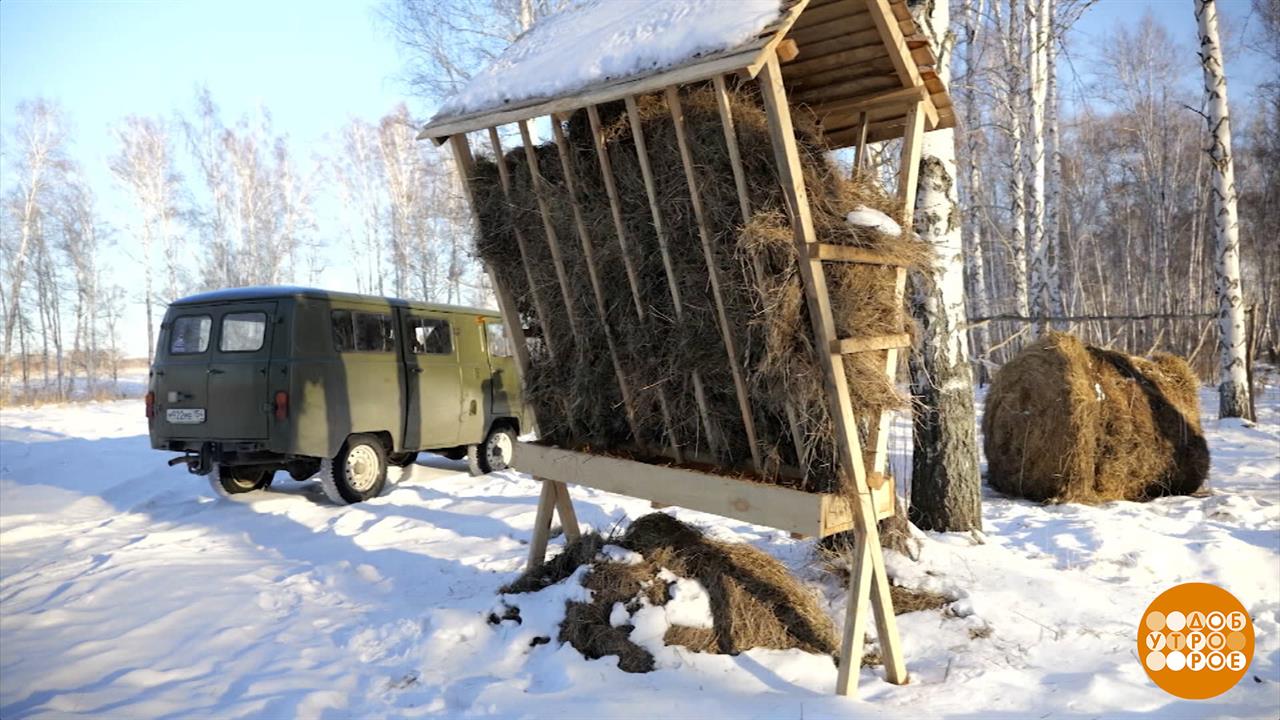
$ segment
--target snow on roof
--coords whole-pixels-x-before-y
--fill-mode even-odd
[[[471,78],[465,86],[443,104],[431,122],[538,98],[567,95],[601,82],[609,82],[672,67],[697,56],[730,49],[750,41],[780,16],[781,0],[590,0],[544,19],[515,40],[494,62]]]

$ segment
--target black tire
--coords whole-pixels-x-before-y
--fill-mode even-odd
[[[516,441],[516,433],[513,427],[507,424],[495,424],[492,428],[482,444],[476,447],[476,466],[482,474],[486,474],[507,469],[511,458],[510,453]]]
[[[418,457],[418,452],[391,453],[388,457],[389,464],[398,467],[407,467],[415,463]]]
[[[387,450],[376,436],[365,434],[350,435],[335,458],[322,460],[319,475],[326,496],[336,504],[348,504],[357,503],[378,496],[385,486],[388,463]]]
[[[215,492],[224,498],[264,489],[270,485],[275,471],[252,467],[236,467],[217,464],[208,478],[210,485]]]

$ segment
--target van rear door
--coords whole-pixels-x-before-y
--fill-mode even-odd
[[[276,309],[276,302],[238,303],[221,307],[215,315],[215,339],[209,353],[206,420],[202,434],[208,439],[221,440],[261,439],[268,436],[273,408],[268,390],[268,374],[270,362],[272,333]]]
[[[153,373],[153,385],[157,411],[153,426],[158,432],[152,436],[164,439],[203,439],[205,432],[208,371],[215,312],[208,308],[192,307],[176,307],[170,310],[167,321],[162,329],[162,338]]]

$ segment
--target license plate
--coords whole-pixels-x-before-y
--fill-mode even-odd
[[[166,419],[169,423],[176,424],[199,424],[205,422],[206,412],[204,408],[185,408],[181,409],[170,409],[166,410]]]

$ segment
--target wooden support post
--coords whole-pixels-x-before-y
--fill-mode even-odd
[[[886,675],[890,682],[901,684],[907,680],[873,504],[869,488],[841,354],[819,350],[842,473],[852,481],[858,498],[853,510],[858,547],[854,567],[871,566],[851,581],[848,614],[842,646],[845,650],[837,679],[837,693],[848,694],[855,688],[865,613],[863,604],[869,594],[874,612]],[[809,247],[816,239],[788,104],[777,59],[773,57],[768,59],[759,76],[761,91],[768,117],[778,171],[791,213],[795,245],[817,348],[829,348],[835,336],[835,326],[822,262],[811,257]],[[858,580],[864,572],[869,572],[871,581],[863,583]]]
[[[556,352],[553,340],[550,336],[549,313],[537,287],[530,262],[528,244],[518,223],[513,221],[512,226],[519,250],[523,269],[543,336],[552,354]],[[511,180],[502,145],[496,127],[489,127],[488,134],[495,158],[495,163],[499,172],[500,185],[514,220],[514,209],[511,188]],[[498,283],[494,279],[493,285],[498,288]]]
[[[625,103],[647,196],[677,322],[682,321],[684,317],[682,297],[669,250],[669,245],[646,145],[639,111],[634,97],[627,96]],[[704,433],[714,453],[718,442],[713,434],[704,385],[699,371],[695,369],[692,374],[695,398]]]
[[[751,207],[748,189],[737,140],[735,125],[724,76],[716,76],[713,81],[719,113],[732,168],[744,226],[751,220]],[[791,401],[787,400],[784,409],[795,451],[797,462],[803,467],[805,463],[804,458],[803,432],[799,423],[799,415]],[[765,272],[761,258],[754,255],[752,263],[755,285],[761,292],[761,304],[765,302],[763,295],[765,285]]]
[[[913,215],[918,183],[919,164],[921,157],[924,126],[924,116],[920,102],[916,102],[907,113],[905,133],[903,141],[899,172],[898,198],[904,207],[904,217],[909,224]]]
[[[638,321],[644,323],[646,315],[628,241],[625,224],[622,213],[622,207],[597,108],[593,105],[586,107],[602,179],[610,202],[612,216],[622,258],[635,306]],[[659,384],[656,389],[661,414],[669,443],[669,449],[678,463],[684,459],[675,434],[669,401],[664,386]]]
[[[543,481],[553,484],[556,492],[555,502],[564,535],[567,542],[573,542],[581,538],[581,531],[566,483],[556,481]]]
[[[515,301],[505,287],[498,281],[491,268],[486,265],[485,269],[490,278],[504,323],[514,342],[517,365],[522,381],[527,375],[529,360],[526,338]],[[473,221],[478,224],[478,219],[475,213],[474,193],[471,185],[472,181],[474,162],[468,141],[465,134],[456,134],[449,137],[449,143],[460,178],[465,199],[472,210]]]
[[[538,165],[537,155],[534,149],[527,122],[523,120],[518,123],[524,151],[531,175],[531,181],[543,223],[544,229],[560,288],[565,311],[576,344],[578,340],[579,329],[566,269],[546,198],[543,181]]]
[[[554,481],[541,480],[541,492],[536,512],[526,569],[532,569],[541,565],[545,560],[552,518],[556,506],[557,492]]]
[[[854,165],[852,175],[856,175],[863,170],[867,162],[866,154],[867,136],[869,125],[869,116],[868,112],[864,110],[859,113],[858,132],[858,137],[856,145]]]
[[[726,311],[715,251],[703,208],[695,174],[693,161],[687,140],[684,117],[677,87],[671,85],[666,89],[665,96],[675,129],[679,149],[710,282],[719,327],[726,352],[728,365],[733,379],[741,416],[750,450],[754,468],[758,471],[764,466],[754,425],[748,392],[742,370],[740,358]]]
[[[591,239],[581,212],[581,205],[577,193],[577,185],[567,144],[560,123],[552,117],[551,122],[553,138],[561,163],[566,191],[579,238],[597,312],[620,391],[625,416],[631,433],[637,444],[643,445],[643,441],[635,415],[635,405],[628,380],[617,349],[617,343],[607,317],[607,305],[597,269]]]
[[[871,471],[884,477],[887,467],[888,447],[893,419],[893,412],[886,410],[881,412],[878,424]],[[907,271],[902,267],[896,267],[895,272],[895,285],[894,296],[897,325],[901,328],[904,320],[903,309]],[[895,347],[886,350],[885,372],[891,386],[896,386],[896,379],[899,356],[899,349]]]

